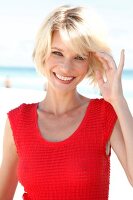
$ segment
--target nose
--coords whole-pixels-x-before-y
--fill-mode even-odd
[[[65,59],[63,63],[61,65],[61,70],[65,72],[67,72],[71,70],[72,70],[72,61],[69,59]]]

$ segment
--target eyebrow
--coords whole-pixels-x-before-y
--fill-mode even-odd
[[[54,49],[64,52],[63,49],[61,49],[57,47],[51,47],[51,49]]]

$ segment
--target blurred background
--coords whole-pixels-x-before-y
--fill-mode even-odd
[[[44,0],[22,0],[24,1],[14,0],[11,1],[7,0],[0,0],[0,87],[11,87],[16,88],[35,89],[40,90],[44,89],[45,85],[45,78],[38,74],[35,69],[34,64],[32,60],[32,53],[34,45],[34,41],[36,33],[42,22],[47,13],[57,6],[64,4],[65,1],[57,0],[45,2]],[[131,81],[133,76],[132,58],[133,52],[133,10],[133,4],[132,0],[109,0],[111,1],[105,0],[100,1],[98,0],[75,0],[77,1],[72,0],[70,1],[66,0],[65,4],[69,4],[84,5],[92,8],[101,18],[105,26],[107,33],[109,43],[112,49],[113,54],[117,63],[119,61],[120,51],[123,47],[125,49],[126,61],[123,75],[123,79],[127,81],[124,85],[126,84],[131,85]],[[125,90],[126,94],[131,95],[130,92],[131,87],[126,87],[129,88]]]
[[[35,66],[32,60],[32,53],[34,46],[34,41],[37,31],[46,15],[54,8],[64,4],[64,1],[58,0],[49,0],[48,2],[43,0],[22,0],[24,1],[16,0],[0,0],[0,158],[1,160],[3,130],[7,111],[23,102],[33,102],[38,101],[44,98],[46,86],[46,79],[36,72]],[[113,55],[117,63],[119,62],[120,53],[121,49],[125,49],[126,60],[123,75],[123,86],[124,92],[132,112],[133,114],[133,107],[132,103],[133,97],[133,28],[133,1],[131,0],[91,0],[65,0],[65,5],[66,4],[87,6],[92,8],[101,18],[107,31],[108,41],[112,49]],[[127,199],[129,200],[133,199],[133,190],[129,184],[122,168],[112,151],[111,173],[110,200],[116,200],[120,199],[123,200]],[[97,88],[92,87],[88,82],[84,81],[79,85],[78,90],[85,95],[91,97],[98,96],[99,92]],[[14,200],[21,199],[23,189],[19,184]]]

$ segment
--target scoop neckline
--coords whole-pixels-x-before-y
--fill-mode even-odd
[[[44,138],[46,137],[43,137],[40,131],[38,124],[38,115],[37,111],[39,103],[40,102],[36,103],[35,104],[35,113],[34,111],[35,116],[34,114],[35,120],[35,126],[36,132],[35,130],[38,140],[39,138],[39,141],[48,146],[59,146],[63,145],[68,144],[71,142],[81,133],[80,130],[82,128],[86,121],[88,116],[89,110],[90,112],[91,105],[93,101],[93,99],[90,99],[90,100],[87,106],[84,116],[76,130],[67,138],[63,140],[55,142],[53,141],[49,141]]]

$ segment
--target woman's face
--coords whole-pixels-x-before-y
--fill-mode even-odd
[[[48,80],[48,85],[53,88],[60,91],[65,92],[76,89],[76,87],[83,79],[87,73],[88,71],[89,62],[87,56],[84,58],[79,55],[78,55],[71,50],[69,48],[63,41],[58,31],[55,31],[53,35],[51,47],[51,51],[50,55],[46,58],[45,62],[44,71],[45,69],[45,74]]]

